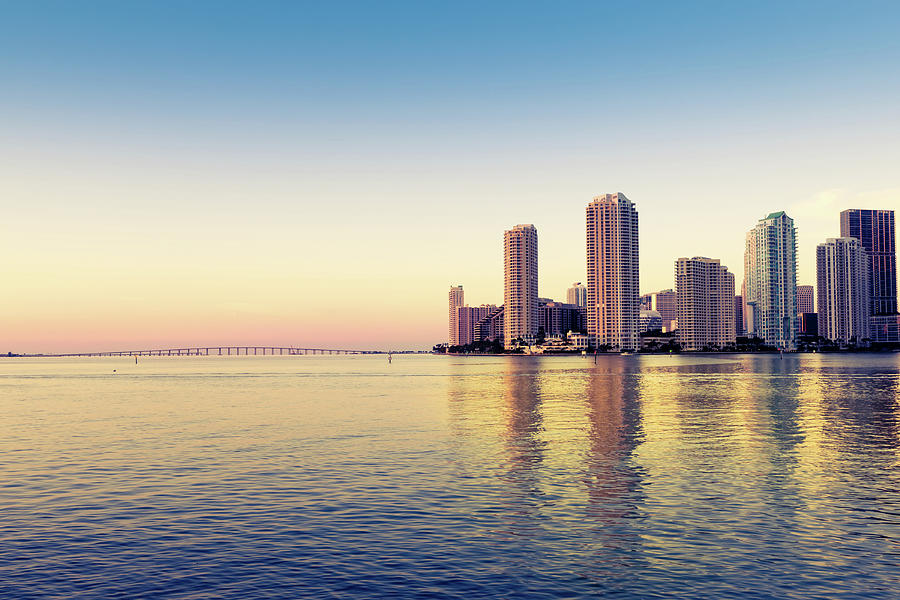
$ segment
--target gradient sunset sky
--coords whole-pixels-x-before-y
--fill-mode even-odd
[[[541,296],[563,299],[570,283],[585,280],[584,207],[594,195],[622,191],[640,212],[642,292],[672,287],[675,258],[699,255],[719,258],[741,279],[744,233],[769,211],[786,210],[799,228],[800,283],[813,283],[815,244],[839,234],[838,211],[850,207],[900,209],[900,5],[892,2],[729,3],[235,2],[0,2],[0,200],[4,209],[0,225],[0,351],[28,352],[235,344],[264,344],[364,348],[428,348],[447,337],[447,289],[462,283],[469,304],[502,303],[502,233],[517,223],[534,223],[539,233]]]

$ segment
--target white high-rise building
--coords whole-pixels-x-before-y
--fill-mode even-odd
[[[870,273],[868,253],[864,250],[859,240],[851,237],[828,238],[817,246],[818,330],[821,336],[839,343],[861,342],[870,337],[870,327],[869,318],[870,306],[869,281]]]
[[[458,307],[465,306],[463,286],[450,286],[449,297],[449,345],[459,345],[458,330]]]
[[[567,303],[573,305],[583,308],[586,306],[586,287],[580,282],[575,282],[567,291]]]
[[[587,267],[587,327],[591,342],[596,347],[605,345],[620,350],[636,350],[639,346],[639,315],[640,309],[638,215],[633,203],[620,193],[597,196],[586,207]]]
[[[536,228],[530,224],[516,226],[510,230],[504,232],[504,343],[507,348],[514,347],[516,339],[525,339],[537,335],[540,324],[538,306],[538,238]]]
[[[694,351],[722,348],[735,342],[734,306],[735,290],[734,275],[716,259],[701,257],[679,258],[675,264],[676,293],[677,297],[676,304],[678,328],[677,333],[678,340],[683,350]]]
[[[744,325],[748,335],[762,338],[766,344],[785,349],[795,349],[798,330],[796,276],[796,230],[792,219],[782,211],[769,214],[747,233],[746,239],[743,301],[747,307]]]

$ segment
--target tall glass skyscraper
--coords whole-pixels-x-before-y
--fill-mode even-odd
[[[785,349],[795,349],[798,329],[797,317],[798,311],[796,277],[797,264],[796,255],[796,230],[792,219],[781,211],[772,213],[760,220],[756,226],[747,233],[745,255],[744,301],[747,306],[745,328],[750,335],[762,338],[766,344]]]
[[[868,256],[870,315],[878,315],[893,314],[897,312],[897,290],[894,210],[848,209],[840,213],[840,237],[852,237],[858,239]]]
[[[606,345],[616,349],[632,351],[639,347],[639,316],[640,312],[638,214],[633,203],[620,193],[597,196],[586,208],[587,266],[587,328],[592,344],[596,346]]]

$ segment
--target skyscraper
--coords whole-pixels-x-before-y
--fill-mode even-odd
[[[734,311],[735,333],[736,336],[744,336],[745,333],[743,317],[744,309],[743,297],[737,294],[734,298]]]
[[[744,301],[747,306],[744,325],[749,334],[762,338],[766,344],[787,349],[796,348],[797,324],[796,266],[796,230],[792,219],[781,211],[770,214],[761,220],[746,236],[744,279]]]
[[[514,340],[536,335],[540,324],[538,308],[538,238],[536,228],[532,225],[518,225],[504,233],[504,343],[507,348],[515,347]]]
[[[720,348],[735,342],[734,303],[735,293],[734,275],[716,259],[701,257],[679,258],[675,264],[677,304],[678,340],[685,351]]]
[[[596,196],[586,209],[587,269],[587,327],[591,342],[595,347],[605,345],[622,350],[636,350],[639,346],[639,261],[638,214],[633,203],[621,193]]]
[[[893,314],[897,312],[897,289],[894,210],[848,209],[840,213],[840,234],[842,238],[851,237],[858,239],[867,256],[870,304],[869,315]],[[820,317],[820,329],[822,328]]]
[[[458,307],[465,306],[463,286],[450,286],[449,297],[449,346],[458,345],[459,341],[458,336]]]
[[[809,313],[815,312],[814,295],[814,289],[812,285],[798,285],[797,288],[798,314]]]
[[[574,305],[584,308],[586,305],[586,287],[580,282],[575,282],[567,291],[567,298],[566,303]]]
[[[830,238],[817,246],[818,330],[819,334],[828,339],[841,343],[858,342],[870,338],[869,327],[869,312],[870,306],[869,289],[869,262],[867,254],[857,238],[849,237]]]

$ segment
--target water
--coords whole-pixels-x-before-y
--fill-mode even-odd
[[[898,598],[900,578],[900,356],[895,355],[606,357],[600,359],[507,357],[467,358],[396,356],[389,366],[385,357],[270,357],[118,359],[0,359],[0,596],[12,598],[273,598],[488,597],[511,598]]]

